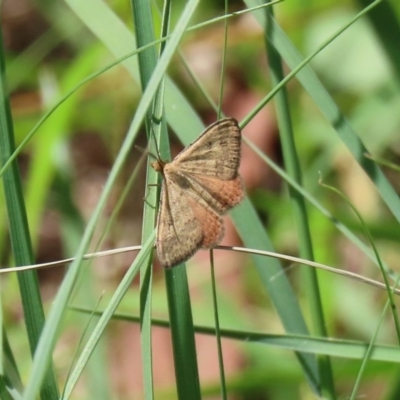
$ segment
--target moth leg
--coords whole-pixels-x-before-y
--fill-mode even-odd
[[[149,206],[154,209],[157,207],[153,205],[148,202],[147,199],[149,195],[150,190],[149,190],[147,191],[146,192],[144,198],[143,196],[143,201]],[[161,185],[159,184],[149,184],[148,183],[147,188],[155,187],[159,187]]]

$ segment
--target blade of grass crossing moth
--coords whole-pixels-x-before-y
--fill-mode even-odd
[[[145,398],[151,399],[154,398],[153,382],[152,341],[151,337],[152,327],[151,315],[152,295],[152,264],[153,256],[149,252],[149,256],[141,268],[140,283],[141,347]],[[133,1],[133,14],[137,43],[139,47],[143,46],[155,40],[152,12],[150,2],[137,1]],[[157,175],[150,166],[148,157],[146,184],[147,188],[146,201],[144,205],[142,236],[142,242],[154,232],[154,225],[156,217],[156,208],[154,207],[158,198],[156,190],[152,189],[157,183]],[[166,136],[166,123],[153,123],[153,121],[162,121],[162,106],[163,98],[162,94],[163,80],[161,80],[160,86],[156,92],[153,104],[147,111],[146,122],[147,139],[150,144],[150,152],[154,154],[155,142],[154,142],[156,136],[159,140],[163,127]],[[157,64],[157,53],[153,46],[138,54],[141,87],[145,89]]]
[[[212,293],[215,325],[219,367],[221,386],[221,396],[224,400],[227,398],[227,394],[224,364],[219,322],[218,305],[216,284],[214,264],[214,254],[212,248],[210,251],[210,270],[212,282]],[[226,67],[226,63],[228,39],[228,22],[225,18],[224,25],[224,45],[222,55],[221,75],[220,82],[220,88],[218,110],[217,118],[219,121],[222,117],[222,99],[224,99],[224,90]],[[228,14],[228,1],[225,0],[225,14]],[[242,186],[242,192],[240,200],[244,197],[244,190]]]
[[[181,266],[170,273],[166,271],[165,273],[169,312],[171,324],[171,333],[175,371],[175,377],[177,386],[178,398],[187,399],[200,399],[201,397],[198,372],[193,322],[191,311],[189,291],[185,267]],[[162,133],[164,134],[159,138],[158,147],[162,151],[162,155],[165,155],[164,148],[166,148],[168,155],[170,154],[166,140],[161,140],[167,138],[167,131],[164,123]],[[168,20],[169,14],[169,6],[166,2],[163,14],[164,18],[163,23],[163,36],[167,33]],[[164,91],[162,86],[159,91],[159,96],[156,100],[156,105],[155,110],[159,110],[157,101],[164,102],[163,95]],[[172,273],[174,279],[169,279]],[[175,295],[179,292],[179,296]]]

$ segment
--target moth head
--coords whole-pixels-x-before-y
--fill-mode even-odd
[[[164,168],[165,164],[160,160],[155,160],[157,161],[153,162],[150,164],[154,170],[158,172],[163,173]]]

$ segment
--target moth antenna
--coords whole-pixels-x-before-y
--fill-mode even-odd
[[[161,155],[159,150],[158,145],[155,134],[153,128],[153,127],[152,125],[151,130],[153,133],[154,143],[157,155],[156,159],[159,160],[161,160]]]
[[[155,159],[155,160],[159,160],[159,158],[152,153],[150,152],[148,148],[143,148],[137,145],[134,145],[135,148],[142,153],[142,154],[147,155]]]

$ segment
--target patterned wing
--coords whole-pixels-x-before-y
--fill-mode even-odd
[[[221,240],[223,236],[224,230],[222,218],[209,206],[201,200],[195,198],[190,191],[185,190],[173,176],[165,175],[162,191],[162,197],[158,219],[158,225],[157,240],[156,244],[158,257],[163,267],[171,267],[189,259],[199,248],[210,248],[216,246]]]
[[[212,124],[199,138],[180,153],[171,163],[165,164],[161,162],[154,163],[153,168],[162,173],[164,177],[158,222],[157,240],[156,244],[159,260],[164,267],[171,267],[190,258],[200,248],[213,248],[221,241],[224,231],[221,215],[240,202],[244,196],[242,181],[238,173],[240,158],[241,132],[236,120],[227,118]]]
[[[227,118],[216,122],[208,127],[196,141],[191,144],[175,157],[173,161],[166,166],[172,169],[175,168],[188,174],[199,174],[211,176],[224,180],[230,180],[236,178],[240,161],[241,131],[236,120],[232,118]]]
[[[160,207],[158,216],[156,245],[158,257],[163,267],[171,267],[190,258],[201,246],[203,239],[202,227],[188,203],[183,190],[172,181],[165,176],[162,187]]]
[[[219,244],[223,237],[224,233],[224,227],[222,218],[212,209],[208,206],[205,206],[194,198],[188,195],[188,203],[201,226],[203,235],[202,241],[200,245],[201,248],[210,248],[214,247]]]
[[[241,202],[244,196],[244,192],[242,180],[240,176],[238,176],[234,179],[226,181],[198,174],[194,175],[187,175],[188,184],[191,188],[187,190],[188,194],[198,199],[203,203],[207,204],[211,208],[220,215],[225,214],[230,209]]]

